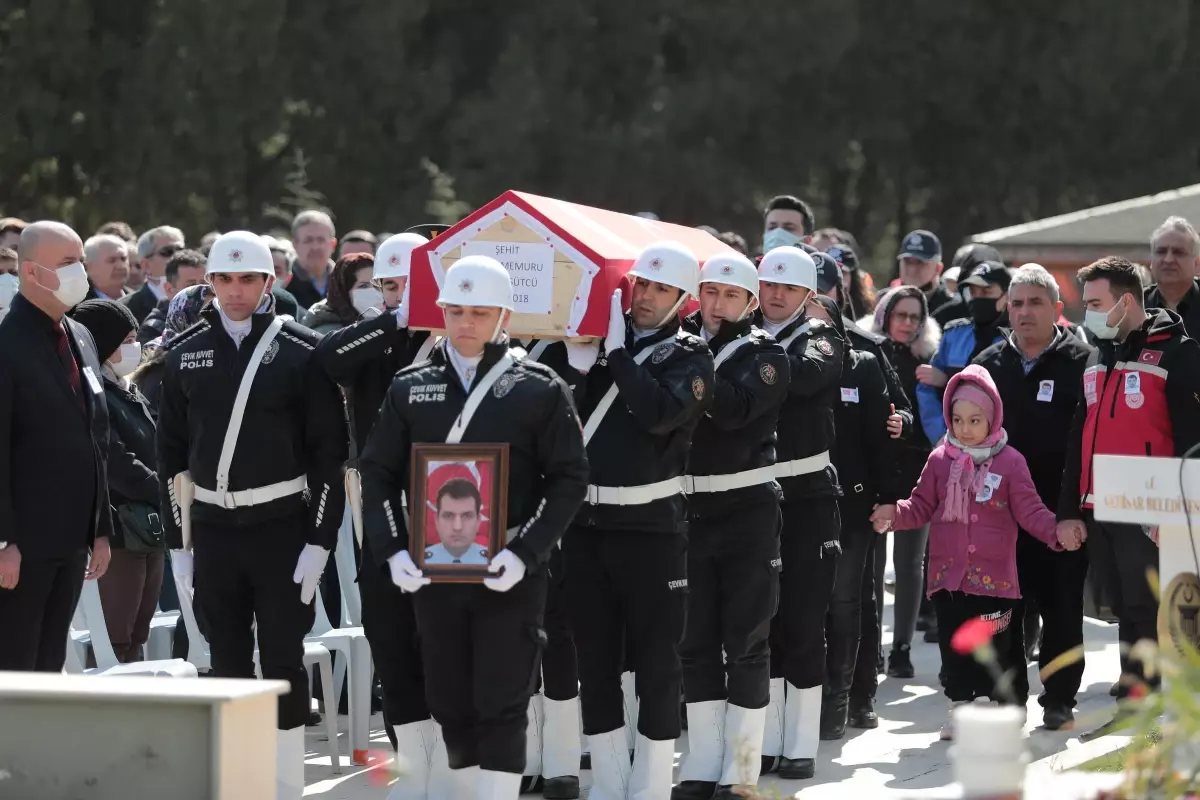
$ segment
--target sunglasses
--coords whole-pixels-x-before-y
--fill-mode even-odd
[[[169,245],[163,247],[156,251],[157,255],[164,258],[169,258],[183,249],[181,246],[175,245]]]

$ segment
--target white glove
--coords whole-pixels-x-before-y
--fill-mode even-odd
[[[605,341],[605,354],[610,354],[625,347],[626,330],[625,319],[622,309],[621,299],[622,295],[621,290],[617,288],[612,296],[610,306],[610,317],[608,331]]]
[[[182,584],[184,590],[190,597],[193,592],[193,582],[194,564],[193,553],[188,550],[180,549],[171,551],[170,558],[172,570],[178,584]]]
[[[565,344],[567,352],[568,361],[571,367],[582,373],[587,373],[597,360],[599,353],[599,341],[592,341],[580,343],[568,341]]]
[[[422,572],[418,569],[407,551],[402,550],[390,557],[388,563],[393,583],[403,591],[412,593],[429,584],[432,580],[422,577]]]
[[[398,307],[392,312],[395,316],[397,321],[397,329],[407,328],[409,323],[409,296],[406,288],[404,294]]]
[[[293,577],[294,583],[301,585],[300,600],[306,605],[312,602],[319,582],[325,568],[330,552],[324,548],[314,544],[306,544],[299,557]]]
[[[518,583],[524,577],[526,570],[524,562],[515,554],[505,548],[489,563],[488,570],[491,574],[501,572],[500,577],[484,579],[483,583],[488,588],[498,592],[506,592]]]

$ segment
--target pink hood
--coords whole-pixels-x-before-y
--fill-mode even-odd
[[[958,386],[965,382],[972,384],[985,393],[992,399],[995,408],[988,439],[993,442],[998,436],[1003,424],[1003,406],[997,389],[989,373],[983,367],[976,365],[970,365],[950,378],[944,394],[943,405],[943,416],[947,431],[953,432],[952,419],[952,399]]]

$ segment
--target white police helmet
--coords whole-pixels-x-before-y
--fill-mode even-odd
[[[817,288],[817,271],[814,260],[802,249],[790,246],[781,246],[771,250],[763,256],[758,268],[758,277],[760,281],[798,286],[815,292]]]
[[[461,258],[447,270],[437,302],[440,307],[452,306],[470,306],[497,307],[512,311],[513,307],[511,278],[499,262],[487,256],[474,255]]]
[[[687,247],[681,243],[673,241],[661,241],[646,246],[636,258],[628,274],[632,278],[641,278],[645,280],[679,288],[687,295],[695,296],[698,292],[699,272],[699,262]]]
[[[414,249],[428,242],[428,238],[416,233],[400,233],[389,237],[379,246],[375,254],[373,274],[373,279],[408,278],[410,273],[411,254]]]
[[[699,283],[718,283],[742,288],[749,292],[751,296],[757,298],[759,294],[759,277],[757,269],[749,259],[740,253],[728,253],[714,256],[706,261],[700,271]]]
[[[229,273],[261,273],[273,277],[275,273],[273,260],[270,249],[259,235],[246,231],[232,231],[223,234],[216,239],[209,252],[206,267],[206,274]]]

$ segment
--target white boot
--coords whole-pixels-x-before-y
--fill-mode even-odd
[[[821,686],[799,689],[788,683],[784,708],[784,738],[783,757],[790,759],[815,759],[819,742],[821,705],[823,691]]]
[[[527,709],[526,752],[524,775],[535,778],[542,775],[543,724],[544,714],[544,697],[540,692],[531,696]]]
[[[687,781],[717,782],[722,772],[722,758],[725,751],[726,700],[687,703],[686,709],[688,725],[688,751],[681,766],[679,777],[680,782]]]
[[[770,697],[765,719],[762,746],[762,755],[769,757],[781,757],[783,753],[783,744],[785,692],[785,679],[781,678],[770,679]]]
[[[768,709],[748,709],[728,703],[725,718],[723,766],[718,785],[729,786],[756,786],[760,775],[764,726]],[[689,721],[689,740],[691,733],[691,726]]]
[[[624,700],[624,712],[627,735],[627,750],[631,752],[635,750],[639,708],[639,703],[636,691],[635,676],[633,672],[624,672],[621,681]]]
[[[675,740],[651,740],[638,733],[636,740],[636,751],[628,786],[628,800],[666,800],[671,795]]]
[[[478,766],[473,766],[455,770],[449,770],[449,777],[446,785],[448,790],[447,800],[467,800],[475,796],[479,786],[481,770]],[[518,783],[518,792],[520,776],[516,776]]]
[[[303,796],[305,783],[304,774],[304,759],[305,753],[304,726],[286,730],[278,730],[276,746],[276,794],[277,800],[300,800]]]
[[[397,743],[397,753],[395,759],[395,771],[398,777],[386,800],[426,800],[430,776],[430,766],[436,746],[440,739],[434,722],[430,719],[394,727]]]
[[[479,769],[478,774],[475,800],[516,800],[520,793],[521,776],[514,773],[501,772]]]
[[[543,705],[544,716],[542,742],[542,774],[546,779],[570,776],[578,777],[581,755],[580,739],[576,734],[580,726],[580,706],[578,697],[558,702],[545,697]]]
[[[632,767],[630,762],[626,729],[623,727],[603,734],[588,736],[588,744],[591,756],[592,782],[588,800],[626,800]]]
[[[448,756],[441,727],[436,722],[431,720],[435,736],[430,762],[427,795],[427,800],[458,800],[465,795],[455,795],[454,790],[454,771],[450,770],[448,763]]]

